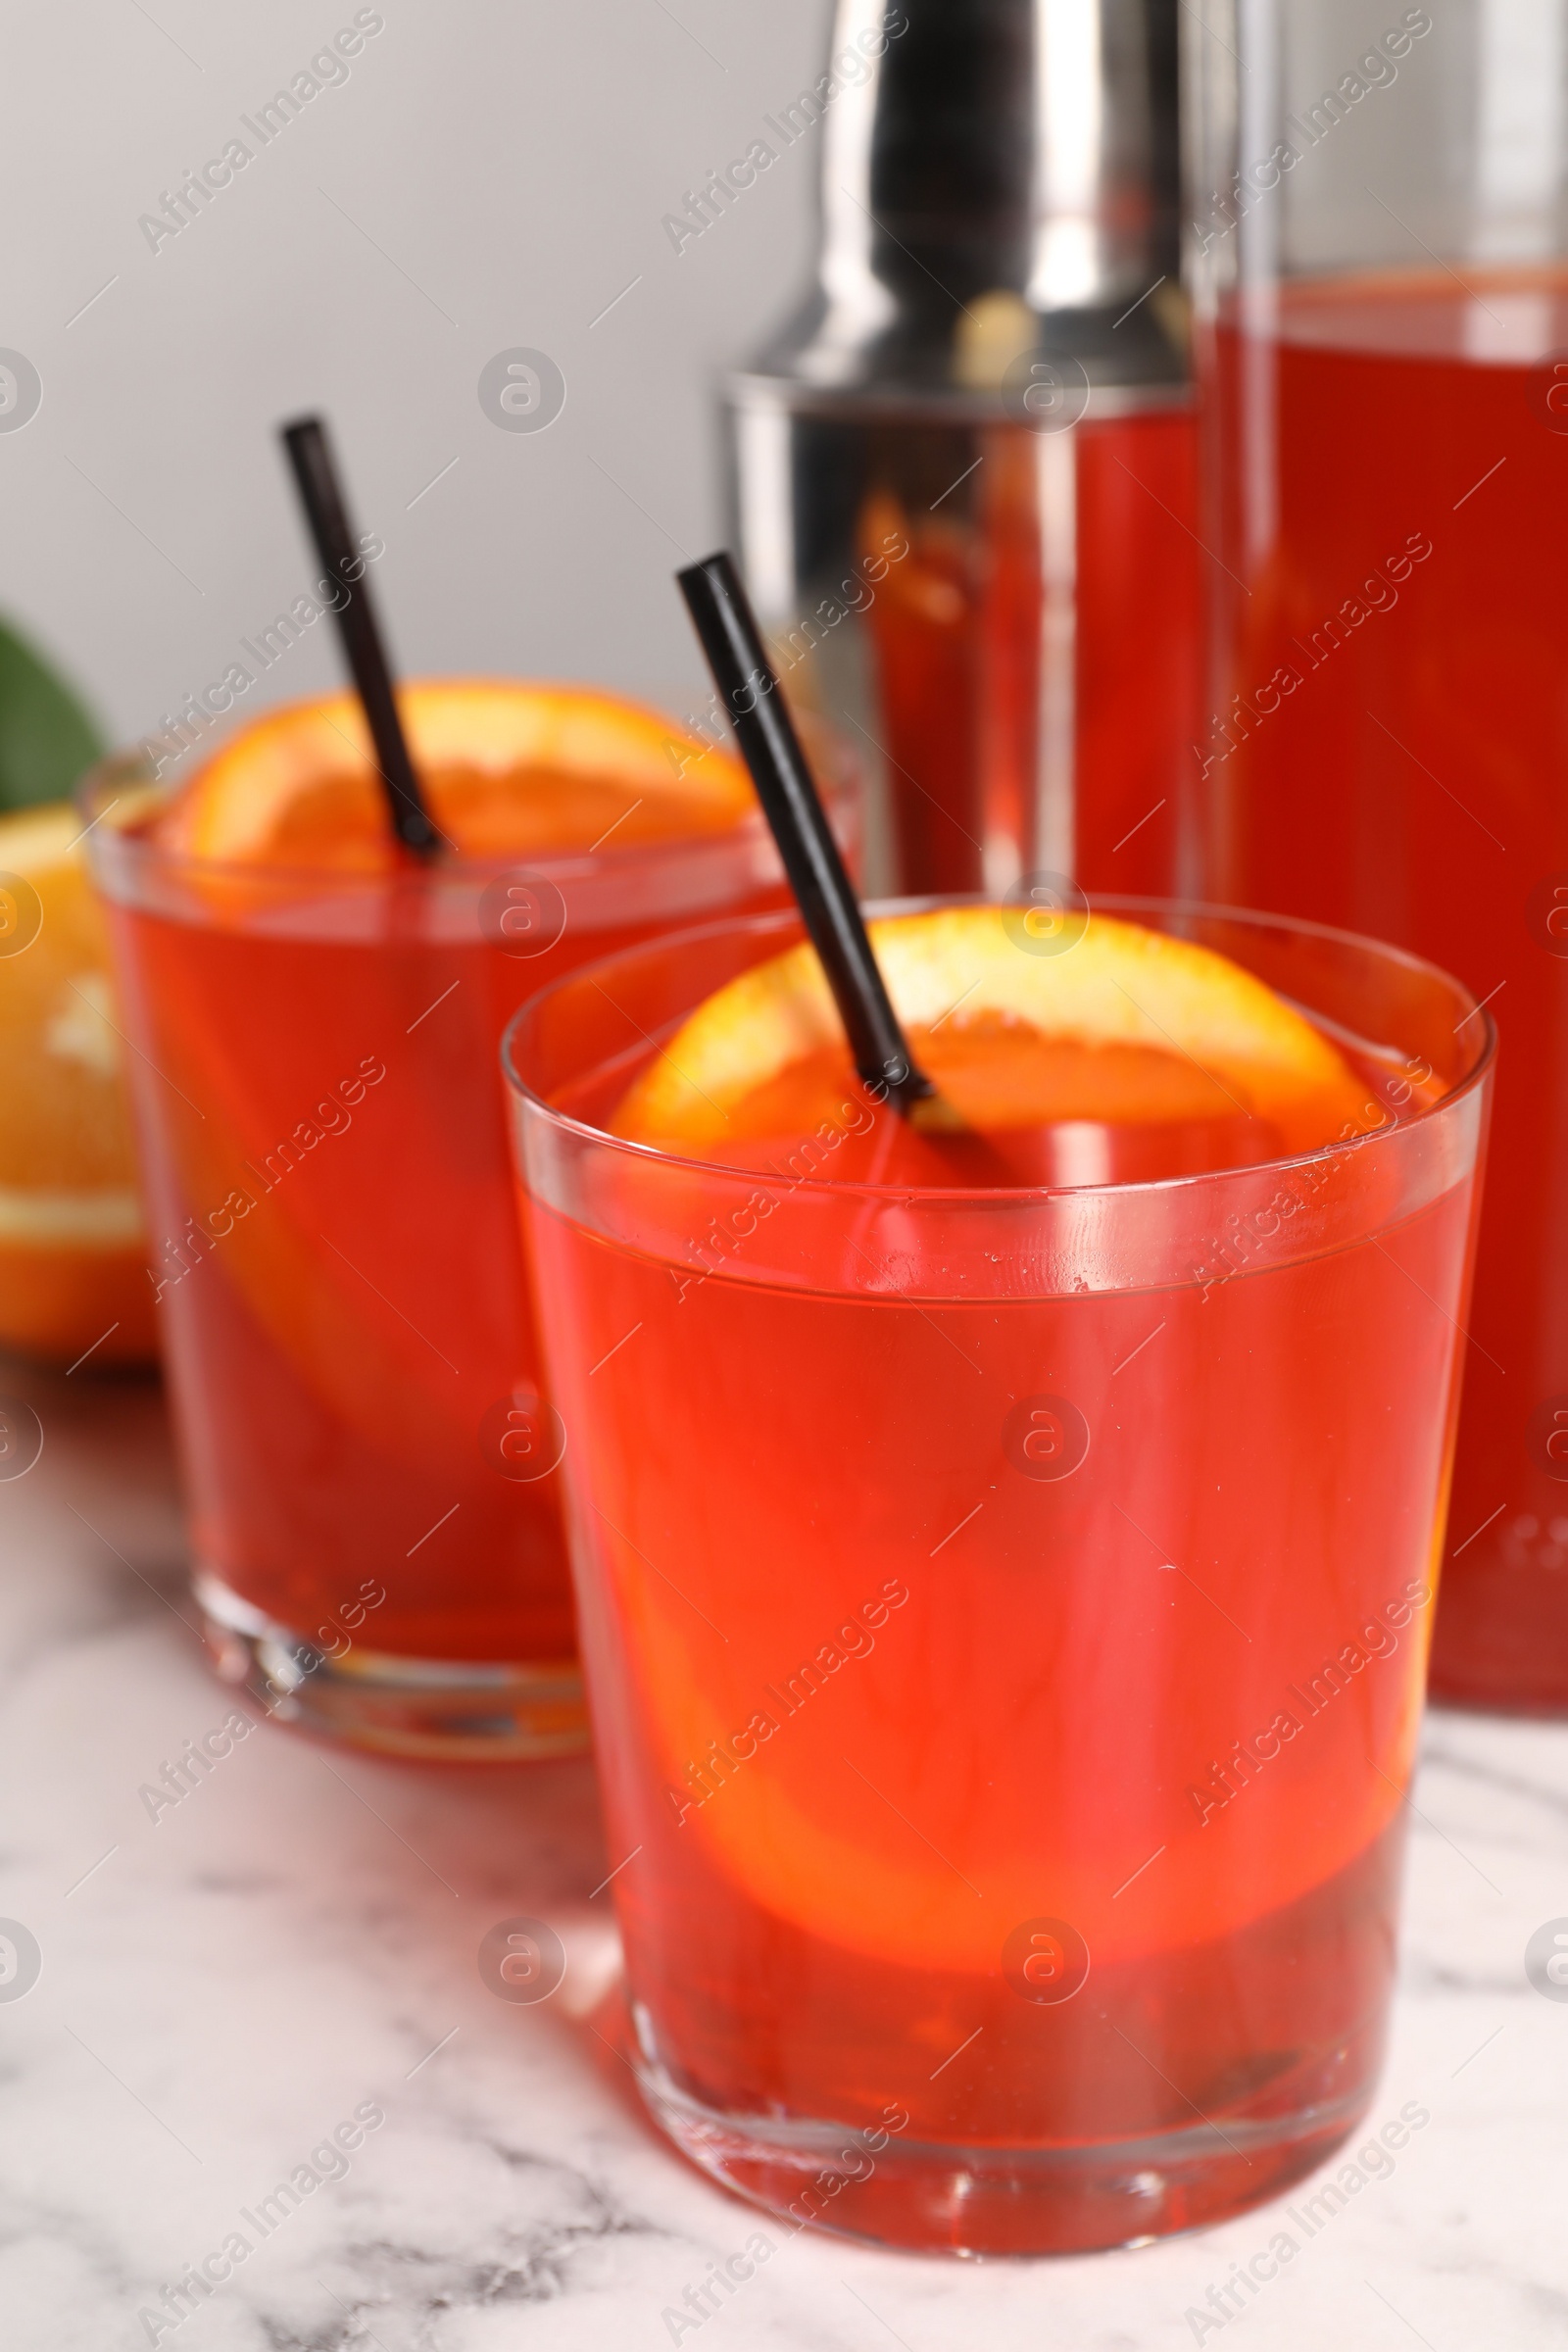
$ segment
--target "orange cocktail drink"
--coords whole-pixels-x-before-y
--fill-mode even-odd
[[[190,1505],[199,1597],[222,1666],[315,1728],[414,1753],[541,1755],[580,1744],[585,1734],[560,1511],[558,1424],[542,1393],[532,1313],[512,1209],[496,1051],[505,1021],[541,979],[678,921],[778,899],[780,872],[740,768],[654,712],[580,689],[445,680],[403,690],[401,710],[445,850],[420,867],[391,844],[357,709],[348,696],[277,712],[240,734],[180,791],[160,795],[114,771],[96,789],[95,870],[110,906],[135,1090],[158,1299]]]
[[[1404,1794],[1412,1767],[1446,1496],[1491,1047],[1458,985],[1391,950],[1289,922],[1143,907],[1036,932],[1033,914],[950,905],[871,926],[914,1055],[997,1156],[913,1134],[856,1082],[821,978],[791,914],[720,925],[620,956],[535,998],[509,1032],[514,1132],[553,1397],[564,1430],[575,1575],[626,1958],[631,2058],[654,2115],[699,2164],[777,2212],[906,2244],[1014,2251],[1111,2244],[1192,2225],[1277,2191],[1346,2136],[1372,2094],[1390,1992]]]

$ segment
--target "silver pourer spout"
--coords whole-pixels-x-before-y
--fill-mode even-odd
[[[1028,351],[1076,358],[1092,385],[1181,383],[1186,368],[1180,295],[1175,0],[839,0],[823,125],[822,236],[816,288],[754,370],[829,391],[921,393],[959,400],[1000,385],[1008,366]]]
[[[1042,875],[1044,889],[1168,890],[1194,717],[1199,602],[1197,474],[1180,273],[1176,0],[839,0],[828,71],[789,113],[822,140],[821,242],[812,291],[771,346],[726,382],[732,514],[743,568],[792,701],[823,717],[866,773],[863,871],[872,890],[1003,893]]]

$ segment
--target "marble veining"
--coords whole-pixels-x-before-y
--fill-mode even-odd
[[[1326,2213],[1302,2193],[1202,2233],[1124,2255],[982,2265],[897,2256],[784,2229],[715,2190],[666,2151],[640,2115],[623,2062],[594,2029],[614,1950],[591,1772],[583,1765],[434,1773],[322,1749],[260,1723],[178,1802],[148,1803],[166,1762],[227,1717],[234,1701],[205,1668],[181,1580],[181,1540],[159,1399],[142,1384],[50,1381],[10,1368],[4,1383],[35,1403],[47,1435],[37,1468],[0,1490],[0,1912],[37,1936],[42,1973],[24,2000],[0,2002],[0,2305],[8,2343],[62,2352],[164,2345],[194,2352],[607,2352],[701,2341],[700,2352],[1070,2347],[1077,2352],[1225,2342],[1266,2352],[1331,2339],[1365,2346],[1559,2348],[1568,2323],[1568,2008],[1532,1990],[1522,1961],[1532,1932],[1568,1911],[1568,1726],[1434,1715],[1413,1800],[1400,1988],[1392,2053],[1367,2134],[1410,2107],[1429,2119]],[[515,1913],[549,1919],[568,1951],[566,1984],[539,2009],[497,2001],[475,1967],[485,1930]],[[769,2247],[733,2298],[696,2319],[686,2291],[760,2233]],[[1238,2270],[1285,2234],[1294,2244],[1267,2283],[1238,2287]]]

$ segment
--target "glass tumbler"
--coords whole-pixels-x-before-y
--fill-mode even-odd
[[[477,1761],[575,1753],[587,1736],[559,1498],[560,1459],[514,1213],[497,1051],[504,1024],[532,988],[607,950],[731,908],[780,903],[783,874],[759,811],[725,832],[514,861],[456,857],[383,875],[228,865],[170,851],[156,830],[167,797],[134,760],[112,762],[87,785],[88,843],[116,952],[171,1398],[190,1508],[196,1596],[220,1673],[247,1685],[279,1719],[393,1753]],[[847,769],[835,775],[837,819],[851,824]]]
[[[928,1191],[838,1184],[809,1138],[760,1176],[612,1139],[605,1123],[658,1039],[717,987],[799,938],[793,913],[729,921],[624,953],[551,985],[518,1013],[506,1044],[520,1195],[562,1443],[581,1631],[626,1960],[629,2058],[654,2118],[696,2164],[781,2217],[910,2246],[1000,2253],[1099,2247],[1194,2226],[1281,2191],[1346,2138],[1373,2094],[1393,1976],[1404,1801],[1418,1731],[1455,1413],[1492,1050],[1488,1019],[1453,980],[1398,952],[1302,923],[1107,902],[1232,956],[1341,1036],[1370,1041],[1381,1072],[1346,1140],[1296,1159],[1175,1180],[1057,1191]],[[1411,1089],[1432,1072],[1446,1091],[1422,1111]]]

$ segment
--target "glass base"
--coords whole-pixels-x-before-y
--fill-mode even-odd
[[[587,1751],[589,1735],[581,1673],[575,1661],[519,1662],[420,1659],[352,1645],[335,1657],[269,1618],[208,1570],[199,1569],[192,1580],[207,1642],[220,1678],[245,1688],[276,1721],[362,1747],[423,1760],[507,1763],[571,1756]]]
[[[973,2256],[1066,2254],[1135,2246],[1219,2221],[1278,2196],[1317,2168],[1348,2137],[1369,2106],[1369,2089],[1290,2117],[1154,2134],[1141,2140],[1062,2147],[922,2143],[824,2122],[721,2114],[695,2100],[642,2055],[629,2034],[626,2049],[651,2115],[680,2151],[705,2173],[794,2230],[807,2228],[911,2250]]]

